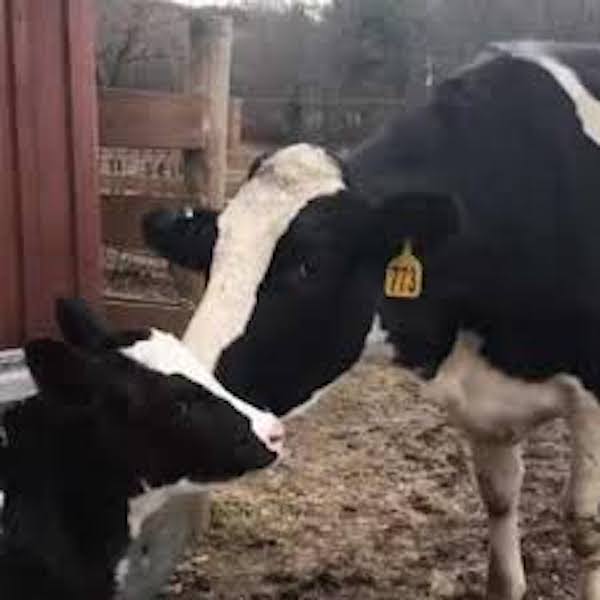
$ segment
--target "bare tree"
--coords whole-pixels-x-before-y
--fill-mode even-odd
[[[118,86],[131,84],[131,71],[138,66],[161,62],[163,70],[169,70],[169,65],[173,66],[185,55],[185,43],[186,35],[182,35],[185,22],[185,12],[179,7],[173,4],[148,0],[97,0],[99,17],[98,24],[97,79],[99,84],[105,86]],[[167,80],[169,74],[164,74]]]

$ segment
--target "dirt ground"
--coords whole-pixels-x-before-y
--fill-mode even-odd
[[[468,454],[458,434],[445,424],[442,410],[421,398],[418,385],[398,369],[363,363],[353,370],[309,413],[289,421],[288,458],[276,467],[216,493],[213,507],[212,526],[207,543],[196,549],[180,567],[164,597],[170,600],[305,600],[322,598],[367,600],[458,599],[471,600],[483,598],[486,548],[486,522],[469,470]],[[565,426],[558,422],[540,429],[526,447],[527,474],[522,501],[523,545],[529,585],[528,600],[575,599],[576,566],[561,526],[561,495],[567,476],[569,454]]]

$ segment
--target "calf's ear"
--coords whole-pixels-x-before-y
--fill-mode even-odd
[[[150,335],[150,330],[114,332],[108,324],[92,311],[88,304],[82,298],[72,298],[70,299],[58,299],[55,308],[57,322],[65,340],[74,346],[93,352],[130,346],[138,341],[148,339]]]
[[[26,362],[37,386],[43,392],[55,393],[68,400],[75,394],[79,394],[88,390],[96,378],[96,370],[93,366],[91,359],[71,347],[61,342],[49,339],[41,339],[27,343],[24,348]]]
[[[60,329],[63,336],[67,341],[75,346],[92,350],[97,350],[103,347],[110,334],[109,329],[103,321],[93,313],[86,302],[80,298],[71,298],[69,299],[58,299],[55,306],[56,318]]]
[[[143,220],[143,234],[146,244],[159,255],[173,263],[192,270],[205,272],[209,271],[214,246],[217,236],[217,214],[211,211],[196,209],[186,209],[177,211],[161,210],[148,213]]]

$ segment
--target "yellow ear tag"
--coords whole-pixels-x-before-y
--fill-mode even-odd
[[[423,278],[423,268],[419,259],[413,254],[411,242],[406,239],[401,254],[392,259],[388,264],[386,269],[384,290],[387,297],[407,299],[414,299],[419,297],[422,292]]]

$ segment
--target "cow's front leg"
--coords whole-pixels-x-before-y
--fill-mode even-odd
[[[585,600],[600,600],[600,517],[599,513],[600,491],[600,409],[594,396],[581,390],[569,420],[573,447],[571,481],[568,499],[567,523],[574,551],[581,561],[582,577],[582,590],[581,597]]]
[[[518,506],[524,471],[520,445],[471,441],[475,470],[482,499],[487,510],[489,522],[489,554],[487,592],[487,600],[521,600],[525,593],[526,587],[525,575],[522,561],[518,520]]]

